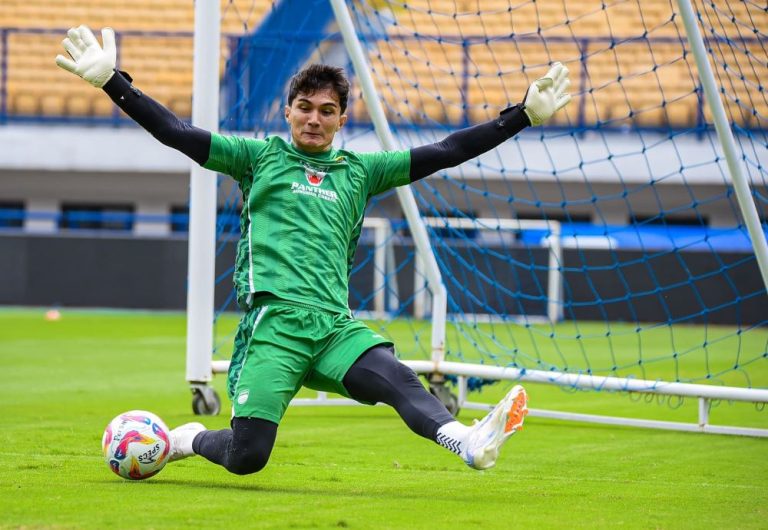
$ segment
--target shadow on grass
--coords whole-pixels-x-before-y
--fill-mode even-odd
[[[358,486],[347,489],[343,488],[341,480],[325,480],[318,482],[318,488],[298,487],[288,487],[265,484],[234,482],[238,480],[249,480],[248,478],[231,475],[232,482],[220,482],[208,480],[190,480],[168,479],[116,482],[112,480],[95,480],[90,482],[101,487],[112,485],[160,488],[165,487],[229,491],[239,491],[264,494],[306,496],[311,495],[323,497],[378,500],[383,499],[418,500],[428,503],[434,500],[434,493],[427,488],[420,492],[400,492],[383,490],[372,485],[368,488],[364,489]],[[450,497],[452,502],[465,503],[469,505],[477,502],[477,497],[462,497],[454,494]],[[334,487],[328,488],[331,483]]]

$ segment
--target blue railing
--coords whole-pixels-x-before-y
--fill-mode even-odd
[[[614,250],[675,251],[753,252],[745,227],[717,228],[702,226],[681,226],[658,224],[615,225],[599,226],[586,222],[561,223],[561,236],[565,245],[584,248],[610,248]],[[189,229],[189,217],[188,213],[158,214],[139,214],[128,212],[71,210],[60,212],[40,212],[28,211],[18,208],[0,208],[0,236],[4,233],[23,232],[25,223],[29,221],[46,221],[61,229],[80,233],[93,232],[130,232],[137,223],[149,223],[169,226],[173,233],[185,234]],[[239,234],[239,217],[237,213],[220,213],[217,217],[217,233],[222,237]],[[552,234],[544,229],[523,229],[515,231],[517,242],[527,246],[540,246],[542,240]],[[407,222],[400,219],[392,219],[391,223],[394,233],[408,234]],[[370,244],[374,239],[367,240],[365,233],[362,242]],[[768,224],[764,224],[763,229],[768,238]]]
[[[0,208],[0,231],[23,229],[24,225],[29,222],[41,221],[49,223],[58,229],[112,231],[130,231],[138,223],[144,223],[170,226],[173,232],[187,232],[189,225],[189,213],[155,214],[139,214],[128,211],[117,211],[67,210],[54,212],[46,211],[30,211],[19,208]],[[227,233],[239,231],[239,215],[235,212],[217,214],[218,233]]]

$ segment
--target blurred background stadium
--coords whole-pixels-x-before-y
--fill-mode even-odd
[[[623,2],[602,9],[563,2],[482,2],[472,2],[434,1],[405,10],[399,3],[370,2],[361,6],[376,13],[368,30],[384,32],[388,45],[369,55],[392,123],[450,129],[482,121],[521,98],[528,84],[552,58],[566,62],[572,71],[575,103],[553,124],[588,135],[599,129],[592,145],[613,141],[618,155],[628,131],[695,130],[653,159],[660,186],[647,186],[647,168],[625,164],[620,169],[596,167],[589,179],[549,178],[534,172],[502,182],[468,170],[461,177],[482,190],[486,197],[464,194],[456,207],[477,217],[509,217],[562,221],[590,233],[590,226],[643,226],[622,243],[628,252],[656,244],[674,249],[676,238],[700,240],[704,229],[733,229],[738,217],[730,186],[716,165],[696,165],[712,153],[708,113],[689,61],[680,60],[680,28],[670,2]],[[84,22],[96,29],[109,24],[118,32],[119,67],[135,76],[136,85],[188,120],[191,112],[193,4],[184,0],[121,2],[64,1],[52,12],[49,2],[8,0],[0,13],[0,266],[3,277],[0,304],[181,309],[185,302],[185,240],[188,223],[188,161],[136,128],[101,92],[55,68],[53,61],[67,27]],[[222,0],[222,129],[259,135],[268,130],[281,133],[281,123],[264,123],[279,107],[287,78],[319,41],[340,43],[330,9],[315,2],[254,2],[250,0]],[[259,48],[264,57],[286,42],[274,42],[274,25],[284,18],[295,23],[293,36],[306,44],[259,66],[271,74],[255,88],[253,74],[242,62],[244,46]],[[764,135],[766,101],[763,88],[756,98],[746,93],[749,84],[732,84],[731,116],[737,129]],[[747,44],[757,58],[765,54],[766,17],[743,2],[729,2],[730,13],[755,23],[757,31]],[[709,240],[722,255],[749,254],[752,248],[743,232]],[[764,153],[756,153],[758,169],[752,179],[760,217],[766,218]],[[760,279],[752,261],[730,276],[746,292],[753,292]],[[357,86],[350,111],[351,124],[364,131],[370,122]],[[438,37],[412,46],[408,41],[416,34],[465,36],[458,46],[445,47]],[[397,221],[403,215],[392,197],[377,204],[377,216]],[[223,224],[235,229],[237,211],[226,213],[229,193],[219,193]],[[763,314],[723,315],[721,321],[761,321]],[[325,44],[325,60],[347,66],[346,59]],[[520,198],[513,207],[487,199],[488,195]],[[451,194],[437,181],[425,194]],[[229,296],[228,281],[216,293],[220,304]],[[755,112],[740,110],[739,99],[749,98]],[[226,273],[232,256],[224,252],[220,272]],[[272,16],[272,33],[261,22]],[[602,166],[623,164],[618,156]],[[365,293],[352,306],[365,306]],[[637,319],[650,319],[653,306]],[[685,178],[674,178],[685,164]],[[479,36],[493,40],[478,46]],[[434,209],[445,209],[428,196]],[[369,279],[356,283],[364,291]],[[313,12],[306,21],[297,14]],[[600,229],[592,243],[600,245]],[[601,197],[598,208],[590,197]],[[365,146],[377,148],[375,138]]]

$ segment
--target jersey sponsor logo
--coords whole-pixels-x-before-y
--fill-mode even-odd
[[[331,174],[323,169],[315,168],[305,163],[303,166],[305,171],[305,175],[308,182],[313,186],[319,187],[322,183],[325,178]]]
[[[332,174],[327,171],[328,167],[314,167],[303,161],[302,165],[304,169],[305,176],[309,185],[297,182],[292,182],[291,189],[292,193],[310,196],[331,202],[335,202],[338,198],[337,193],[332,190],[324,189],[322,186],[324,180]]]
[[[246,403],[248,399],[249,395],[249,390],[245,390],[240,392],[237,398],[237,400],[238,404],[242,405]]]
[[[332,190],[327,190],[320,187],[312,186],[297,182],[292,182],[291,187],[292,193],[310,196],[332,202],[334,202],[339,198],[336,192]]]

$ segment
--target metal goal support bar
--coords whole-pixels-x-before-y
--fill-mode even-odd
[[[761,403],[768,403],[768,390],[657,381],[579,374],[572,374],[451,362],[442,362],[439,366],[430,361],[401,361],[419,374],[429,374],[437,372],[448,375],[456,375],[458,379],[458,404],[463,409],[490,410],[494,405],[467,401],[467,377],[552,384],[573,388],[691,397],[698,400],[698,423],[673,422],[534,409],[529,412],[531,416],[570,421],[692,432],[760,437],[768,437],[768,429],[713,425],[709,424],[709,407],[711,400],[728,400]],[[358,405],[356,401],[343,398],[329,398],[327,393],[319,392],[317,398],[300,398],[292,400],[291,405],[308,406],[343,406]],[[213,371],[219,373],[226,373],[230,361],[213,361]]]

